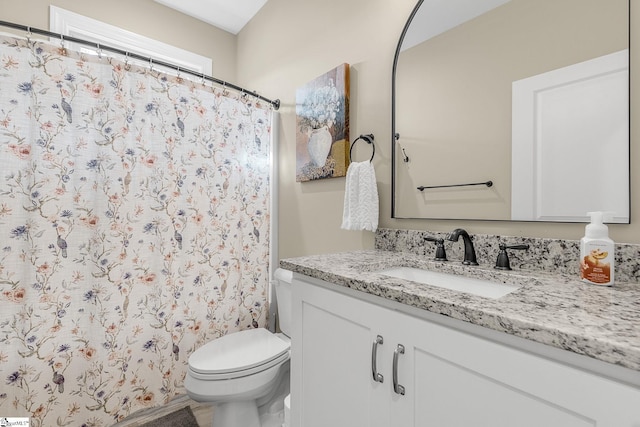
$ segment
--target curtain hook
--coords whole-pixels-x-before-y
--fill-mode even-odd
[[[129,66],[129,52],[127,51],[125,51],[125,66]]]
[[[150,71],[154,72],[153,60],[150,56],[149,58],[149,67]]]
[[[27,26],[27,32],[26,37],[28,42],[30,42],[30,38],[32,35],[31,27],[29,26]]]
[[[181,77],[180,67],[178,66],[176,67],[177,71],[177,78],[180,79]]]
[[[63,34],[60,34],[60,42],[61,48],[64,48],[64,38]]]
[[[96,51],[97,55],[100,60],[102,59],[102,50],[99,43],[96,43]]]
[[[201,75],[201,84],[204,85],[205,85],[205,76],[204,71]]]

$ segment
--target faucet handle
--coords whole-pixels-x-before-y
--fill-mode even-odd
[[[428,241],[435,242],[436,246],[435,260],[438,261],[447,261],[446,251],[445,250],[444,243],[444,239],[427,236],[423,240]]]
[[[509,246],[502,243],[499,246],[499,252],[497,257],[496,264],[494,268],[502,270],[511,270],[510,264],[508,256],[507,249],[522,250],[529,250],[529,244],[511,245]]]

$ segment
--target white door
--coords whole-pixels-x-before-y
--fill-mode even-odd
[[[512,197],[512,220],[588,222],[587,211],[608,211],[613,213],[613,222],[629,223],[629,121],[628,106],[629,56],[628,49],[618,52],[513,82]]]

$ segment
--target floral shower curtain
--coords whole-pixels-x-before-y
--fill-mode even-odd
[[[270,107],[257,101],[110,58],[85,55],[47,43],[2,36],[0,49],[0,416],[31,417],[31,426],[109,426],[138,409],[162,404],[182,392],[189,354],[205,342],[236,330],[266,326],[268,278]]]

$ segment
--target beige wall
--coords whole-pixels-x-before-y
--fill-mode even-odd
[[[351,139],[362,133],[374,132],[377,146],[375,164],[381,203],[380,227],[445,231],[461,226],[470,232],[502,235],[578,239],[584,234],[584,224],[536,223],[501,221],[401,220],[390,219],[390,145],[391,123],[390,113],[391,69],[396,44],[405,22],[414,5],[414,0],[322,0],[269,0],[260,13],[238,36],[238,76],[241,84],[257,90],[267,96],[282,99],[280,137],[280,254],[282,258],[311,254],[373,248],[373,233],[340,230],[345,182],[344,177],[304,183],[295,183],[295,88],[343,62],[351,63],[352,69],[351,104]],[[632,195],[631,225],[610,225],[610,234],[617,242],[640,243],[640,197]],[[632,83],[632,164],[640,165],[639,141],[640,131],[636,118],[640,109],[640,87]],[[632,73],[637,75],[640,65],[640,32],[631,30]],[[640,185],[639,167],[632,167],[632,191]],[[640,24],[640,8],[632,8],[632,29]],[[357,160],[367,158],[366,146]]]
[[[213,74],[220,79],[232,82],[236,81],[236,36],[159,4],[150,0],[0,0],[0,20],[49,30],[49,4],[53,5],[124,29],[211,58],[213,62]]]
[[[390,226],[390,97],[392,59],[400,32],[414,5],[414,0],[269,0],[257,16],[240,33],[238,39],[238,75],[240,83],[269,97],[280,98],[283,104],[280,110],[280,202],[279,254],[281,258],[301,255],[373,248],[373,233],[341,230],[345,177],[299,183],[295,181],[295,89],[342,63],[349,63],[351,67],[350,139],[367,132],[375,134],[376,152],[374,162],[379,185],[381,209],[381,225]],[[365,144],[358,144],[354,150],[355,160],[363,160],[369,157],[371,152]]]
[[[380,193],[380,227],[445,231],[461,226],[474,233],[578,239],[583,235],[584,226],[577,224],[524,223],[501,221],[395,220],[390,218],[390,124],[391,67],[397,41],[404,24],[414,5],[414,0],[269,0],[254,20],[236,37],[166,8],[150,0],[56,0],[53,4],[213,58],[215,75],[224,79],[233,80],[268,97],[281,98],[283,105],[280,111],[280,257],[373,248],[373,233],[340,230],[345,179],[338,178],[302,183],[295,182],[295,89],[310,80],[344,62],[351,64],[351,139],[362,133],[374,133],[376,138],[376,156],[374,160]],[[0,19],[28,25],[48,28],[48,0],[0,0]],[[610,225],[611,235],[618,242],[640,243],[640,197],[632,197],[632,225]],[[640,165],[639,121],[634,119],[640,110],[640,86],[632,83],[632,164]],[[640,67],[640,32],[631,30],[632,73],[636,74]],[[632,191],[640,185],[639,167],[632,167]],[[640,8],[632,8],[632,29],[640,24]],[[356,161],[367,158],[370,152],[365,146],[362,151],[355,150]],[[237,63],[232,65],[237,44]]]

